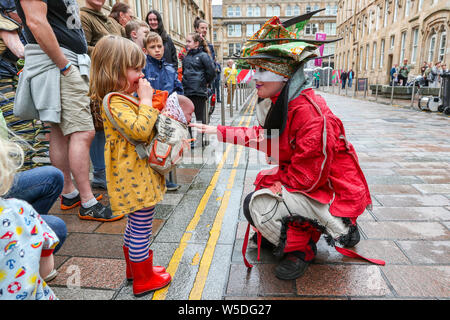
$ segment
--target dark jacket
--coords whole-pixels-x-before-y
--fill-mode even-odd
[[[164,53],[163,57],[166,62],[167,63],[173,66],[173,67],[176,71],[178,68],[178,63],[177,52],[174,44],[170,36],[166,35],[168,36],[163,40],[164,49]]]
[[[215,66],[209,55],[203,50],[203,46],[196,49],[189,50],[182,63],[183,65],[183,77],[182,81],[184,92],[186,96],[198,96],[207,97],[207,85],[213,81],[215,77]]]
[[[181,83],[177,77],[178,75],[175,69],[163,59],[158,60],[148,55],[147,54],[146,65],[143,70],[144,76],[150,83],[153,88],[158,90],[167,91],[171,94],[175,91],[179,94],[183,95],[183,89]]]

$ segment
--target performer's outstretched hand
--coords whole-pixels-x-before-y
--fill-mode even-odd
[[[198,123],[190,123],[189,126],[192,127],[197,128],[201,133],[212,134],[216,134],[217,132],[217,128],[218,127],[209,125]]]

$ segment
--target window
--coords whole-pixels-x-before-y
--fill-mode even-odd
[[[331,11],[331,15],[332,15],[336,16],[337,14],[338,7],[337,5],[333,5]]]
[[[177,27],[177,31],[179,35],[181,32],[181,22],[180,11],[181,9],[179,0],[176,0],[176,4],[175,2],[176,8],[176,15]]]
[[[360,49],[359,58],[359,71],[362,71],[363,55],[363,48],[361,45]]]
[[[417,28],[413,30],[413,41],[412,48],[411,63],[415,63],[417,58],[418,45],[419,29]]]
[[[183,3],[183,27],[184,35],[188,34],[187,33],[187,26],[186,15],[187,17],[186,5],[187,4]]]
[[[278,6],[274,6],[268,5],[266,8],[266,16],[270,17],[275,16],[279,16],[280,14],[280,7]]]
[[[366,46],[366,50],[365,65],[365,70],[368,70],[369,64],[369,52],[370,48],[368,43]]]
[[[310,4],[309,6],[308,4],[306,7],[306,13],[308,13],[312,11],[311,8]]]
[[[141,11],[141,1],[139,0],[135,0],[135,9],[137,17],[141,19],[142,18],[141,13],[142,9]]]
[[[419,0],[418,7],[418,11],[420,11],[422,9],[423,1],[424,0]]]
[[[249,37],[250,37],[257,32],[260,28],[260,24],[247,24],[246,27],[246,36]]]
[[[241,15],[241,8],[238,6],[232,7],[234,6],[229,6],[227,9],[227,16],[230,17],[240,17]]]
[[[372,65],[371,69],[374,70],[375,68],[376,62],[376,58],[377,44],[375,41],[373,44],[373,50],[372,54],[373,52],[372,59]]]
[[[384,16],[383,27],[386,27],[387,26],[387,22],[389,14],[388,10],[389,4],[389,0],[387,0],[385,1]]]
[[[376,18],[375,16],[376,20],[375,29],[377,32],[379,29],[379,22],[381,13],[381,9],[378,5],[376,8]]]
[[[442,61],[441,62],[444,60],[446,47],[446,32],[443,32],[442,34],[441,32],[440,43],[438,55],[438,61]]]
[[[229,24],[228,27],[228,36],[231,37],[240,37],[241,35],[241,25],[239,24]]]
[[[318,31],[318,24],[307,24],[305,27],[305,35],[315,35]]]
[[[286,14],[284,15],[288,16],[292,16],[294,15],[293,13],[293,9],[289,4],[286,8]]]
[[[405,45],[406,39],[406,32],[403,32],[401,35],[401,40],[400,57],[400,61],[398,62],[402,63],[405,57],[405,49],[406,43]]]
[[[253,7],[249,6],[248,8],[247,6],[247,15],[248,17],[252,17],[253,15]]]
[[[393,34],[390,38],[390,49],[393,50],[395,45],[395,37]]]
[[[434,60],[434,54],[436,43],[436,34],[433,34],[430,39],[429,49],[428,54],[428,60],[429,62],[433,62]]]
[[[411,4],[411,0],[406,0],[405,7],[405,17],[408,17],[409,15]]]
[[[381,40],[380,51],[380,63],[379,67],[382,68],[383,68],[384,62],[384,54],[385,44],[385,40],[383,39]]]
[[[171,0],[169,0],[169,26],[170,30],[173,30],[174,26],[173,11],[173,1]]]
[[[300,7],[298,5],[292,6],[288,5],[286,8],[286,16],[296,16],[300,14]]]
[[[346,69],[350,68],[349,67],[349,61],[350,51],[347,52],[346,65]]]
[[[335,43],[328,43],[330,44],[325,44],[324,47],[323,56],[331,55],[335,53]]]
[[[393,22],[396,22],[397,18],[398,6],[398,0],[395,0],[394,9]]]
[[[336,23],[324,23],[324,32],[328,35],[336,35]]]
[[[249,6],[248,8],[247,6],[247,16],[250,17],[259,17],[260,15],[260,7],[256,6],[256,7]]]
[[[230,56],[234,54],[235,53],[239,54],[241,49],[241,43],[229,43],[229,50],[228,55]]]

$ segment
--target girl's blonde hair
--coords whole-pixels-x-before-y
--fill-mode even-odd
[[[127,68],[133,68],[140,69],[144,68],[146,62],[146,58],[141,48],[131,40],[115,35],[107,35],[100,39],[93,50],[91,57],[90,82],[89,93],[90,98],[101,103],[104,97],[110,92],[123,92],[128,88],[127,75]]]
[[[8,141],[0,137],[0,196],[4,195],[8,192],[12,185],[14,180],[14,176],[17,170],[22,166],[24,157],[24,153],[20,145],[14,142]]]

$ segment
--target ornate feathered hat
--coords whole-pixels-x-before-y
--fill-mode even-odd
[[[262,68],[287,78],[290,78],[300,65],[311,59],[318,58],[325,58],[320,56],[318,48],[323,44],[330,43],[341,39],[323,41],[319,40],[303,39],[298,37],[312,16],[326,9],[320,9],[288,20],[284,22],[280,21],[279,17],[273,17],[266,22],[244,45],[241,54],[241,58],[246,60],[247,63],[253,66]]]

